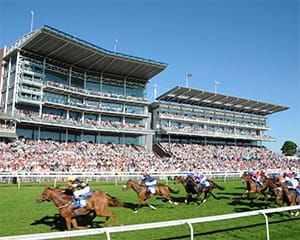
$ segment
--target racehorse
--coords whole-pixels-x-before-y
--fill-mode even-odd
[[[283,198],[283,191],[281,187],[277,184],[276,183],[274,178],[272,177],[268,177],[266,178],[262,178],[261,183],[262,181],[263,187],[262,185],[261,192],[264,193],[268,188],[270,196],[268,198],[266,194],[266,201],[272,197],[273,195],[275,198],[275,202],[278,206],[279,204],[279,200]],[[280,205],[282,205],[281,203]]]
[[[67,230],[71,230],[72,226],[77,229],[85,229],[88,227],[82,226],[78,226],[77,221],[75,217],[80,215],[84,215],[90,212],[94,214],[91,219],[90,222],[97,216],[102,216],[106,218],[104,224],[107,227],[109,223],[108,221],[110,217],[113,219],[115,225],[118,226],[120,225],[114,213],[109,211],[107,211],[107,207],[120,207],[124,204],[110,197],[102,191],[98,190],[93,191],[92,195],[87,197],[87,202],[86,207],[82,208],[74,209],[72,202],[72,196],[67,194],[63,193],[62,189],[57,188],[45,187],[45,188],[40,197],[35,200],[39,203],[45,201],[50,201],[52,200],[59,210],[60,215],[64,218],[67,226]]]
[[[191,202],[192,196],[193,194],[197,194],[196,198],[196,202],[199,202],[200,195],[204,192],[204,197],[202,201],[202,203],[205,203],[210,196],[212,196],[216,199],[219,199],[212,193],[213,189],[217,188],[221,190],[222,190],[226,189],[224,187],[217,184],[214,181],[210,180],[206,180],[209,182],[209,186],[207,186],[207,187],[199,183],[200,184],[195,183],[195,181],[190,177],[179,177],[175,179],[174,184],[179,184],[179,183],[183,184],[187,194],[185,201],[186,204],[189,204],[190,200]]]
[[[286,202],[288,206],[293,206],[297,204],[296,201],[297,196],[296,195],[296,191],[293,189],[288,189],[287,185],[283,183],[280,182],[279,185],[282,188],[283,192],[283,198],[284,202]],[[291,215],[299,216],[299,212],[297,211],[290,211]]]
[[[168,200],[170,204],[178,205],[178,203],[173,201],[171,197],[170,196],[170,192],[175,194],[179,194],[179,190],[174,190],[167,185],[158,183],[156,185],[156,191],[154,194],[150,194],[147,199],[147,192],[146,185],[137,183],[131,179],[130,179],[123,185],[122,190],[127,190],[131,188],[137,193],[138,199],[138,204],[134,211],[136,214],[144,201],[151,209],[156,210],[156,207],[155,207],[148,202],[148,198],[152,197],[153,196],[159,195]]]
[[[262,192],[263,186],[264,185],[258,186],[252,178],[252,177],[249,173],[245,172],[242,176],[242,180],[245,184],[246,182],[246,189],[242,196],[242,198],[249,197],[250,193],[259,193],[259,194],[256,199],[258,199],[263,195],[266,201],[266,197],[264,192]]]

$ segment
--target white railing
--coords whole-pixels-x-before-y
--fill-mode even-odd
[[[66,182],[68,177],[72,175],[77,177],[88,182],[97,181],[110,181],[115,183],[115,185],[122,181],[126,181],[130,178],[136,180],[140,180],[143,172],[120,172],[122,173],[111,172],[53,172],[0,172],[0,183],[16,183],[19,189],[23,183],[34,183],[53,182],[53,186],[56,187],[58,182]],[[207,178],[216,179],[222,179],[225,183],[227,179],[234,178],[238,178],[242,176],[243,172],[241,171],[234,171],[230,172],[220,171],[212,171],[210,172],[204,172]],[[177,176],[185,176],[188,174],[185,172],[154,172],[150,174],[159,180],[164,181],[168,184]]]
[[[116,186],[120,181],[126,181],[130,178],[136,180],[140,180],[143,172],[57,172],[53,172],[0,172],[0,183],[16,183],[20,189],[22,183],[31,182],[39,183],[48,182],[52,182],[55,187],[57,182],[66,182],[68,177],[72,175],[88,182],[95,181],[110,181],[115,182]],[[243,175],[243,171],[209,171],[203,172],[207,178],[214,179],[222,179],[225,183],[227,179],[239,178]],[[150,174],[160,180],[165,181],[167,185],[171,181],[177,176],[186,176],[188,172],[154,172]],[[279,173],[282,171],[279,169],[268,169],[267,174]]]
[[[70,231],[45,233],[14,236],[0,237],[0,240],[32,240],[53,239],[69,237],[87,236],[90,235],[106,234],[107,240],[111,240],[110,235],[112,233],[133,231],[150,229],[183,225],[187,224],[190,229],[190,239],[193,240],[194,238],[194,230],[192,224],[207,222],[223,220],[229,220],[235,218],[246,217],[258,215],[263,215],[265,219],[266,229],[266,239],[270,240],[269,231],[269,225],[268,218],[267,214],[277,212],[296,210],[300,210],[300,206],[285,207],[275,208],[260,210],[251,211],[239,213],[212,216],[197,218],[177,220],[162,222],[149,223],[124,226],[111,227],[82,230]]]

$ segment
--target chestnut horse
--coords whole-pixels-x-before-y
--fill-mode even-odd
[[[106,217],[104,224],[105,226],[109,226],[108,225],[109,216],[113,219],[115,225],[118,226],[120,225],[114,213],[109,211],[107,211],[107,207],[120,207],[124,204],[110,197],[102,191],[98,190],[93,191],[93,194],[87,197],[87,203],[86,207],[82,208],[74,209],[72,202],[72,195],[64,194],[62,189],[57,188],[45,187],[45,188],[40,197],[36,201],[39,203],[45,201],[50,201],[52,200],[59,210],[60,215],[64,218],[67,226],[67,230],[71,230],[72,226],[77,229],[85,229],[88,227],[82,226],[78,226],[77,221],[75,217],[80,215],[84,215],[90,212],[95,213],[90,221],[91,221],[97,216],[102,216]]]
[[[209,186],[208,187],[204,187],[202,186],[204,185],[195,183],[195,181],[190,177],[177,177],[174,182],[174,184],[183,184],[187,194],[185,201],[186,204],[189,204],[190,200],[191,202],[192,196],[193,194],[197,194],[196,197],[196,202],[199,202],[199,198],[202,193],[204,192],[204,197],[202,201],[202,203],[205,203],[210,196],[213,196],[213,198],[218,199],[213,193],[213,189],[218,188],[219,190],[223,190],[225,189],[224,187],[219,185],[213,181],[211,180],[206,180],[209,182]]]
[[[249,197],[250,193],[259,193],[259,194],[256,199],[258,199],[263,195],[266,201],[266,197],[264,193],[263,191],[262,193],[263,185],[259,186],[257,186],[257,185],[254,180],[253,180],[251,175],[246,172],[242,175],[242,180],[245,184],[246,182],[246,189],[242,196],[242,198]]]
[[[156,210],[156,208],[148,202],[147,197],[146,185],[137,183],[131,179],[129,179],[123,186],[122,190],[127,190],[131,188],[137,193],[138,199],[138,203],[137,207],[134,212],[137,213],[139,208],[140,208],[142,203],[145,202],[151,209]],[[173,201],[171,197],[170,196],[170,192],[175,194],[179,193],[179,189],[178,191],[176,191],[172,189],[167,185],[158,183],[157,185],[156,183],[156,190],[155,194],[150,194],[148,198],[153,197],[151,196],[159,195],[163,197],[168,200],[171,204],[178,205],[178,203]]]
[[[284,202],[286,202],[288,206],[293,206],[297,204],[296,199],[297,199],[296,192],[294,189],[288,189],[287,185],[283,183],[280,182],[279,185],[282,188],[283,192],[283,198]],[[290,214],[296,216],[298,216],[299,215],[299,211],[290,211]]]
[[[261,189],[261,192],[264,193],[267,189],[269,190],[269,194],[266,194],[266,200],[269,200],[272,196],[275,197],[275,202],[277,205],[281,205],[283,204],[279,204],[279,200],[283,198],[283,191],[281,187],[277,184],[276,183],[273,177],[269,177],[267,178],[263,178],[261,181],[263,185]]]

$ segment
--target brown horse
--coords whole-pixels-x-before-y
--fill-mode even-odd
[[[185,201],[186,205],[187,203],[188,205],[192,198],[192,194],[196,194],[196,201],[198,204],[201,193],[204,193],[204,197],[201,203],[205,203],[210,196],[211,196],[216,199],[218,199],[219,198],[215,196],[212,191],[216,188],[220,190],[224,190],[225,189],[224,187],[219,185],[213,181],[211,180],[206,180],[209,182],[209,186],[206,187],[199,183],[198,184],[190,177],[177,177],[174,182],[174,184],[183,184],[187,194]]]
[[[179,189],[178,191],[176,191],[172,189],[167,185],[163,184],[156,184],[156,190],[155,194],[151,194],[148,198],[147,197],[146,185],[137,183],[131,179],[129,179],[123,187],[122,189],[125,190],[132,188],[137,194],[139,200],[138,203],[137,207],[134,212],[137,213],[139,208],[140,208],[142,203],[145,202],[151,209],[156,210],[156,208],[152,205],[149,203],[147,199],[149,198],[156,195],[159,195],[163,197],[168,200],[171,204],[177,205],[178,203],[173,201],[170,196],[170,192],[175,194],[179,193]]]
[[[296,191],[293,189],[288,189],[287,185],[283,183],[280,182],[279,185],[282,188],[283,192],[283,198],[284,202],[286,202],[288,206],[293,206],[297,204],[296,199],[297,201]],[[299,214],[299,211],[290,211],[290,214],[296,216],[300,215]]]
[[[242,196],[242,198],[249,197],[250,194],[253,193],[257,193],[259,194],[256,199],[258,199],[263,195],[266,201],[266,197],[264,192],[262,192],[262,190],[263,186],[257,186],[257,185],[254,180],[253,180],[251,175],[245,172],[242,176],[242,180],[245,184],[246,182],[246,189]]]
[[[123,204],[112,198],[103,192],[99,190],[93,191],[93,194],[87,197],[87,203],[86,207],[82,208],[74,209],[72,202],[72,196],[63,193],[62,189],[57,188],[45,187],[45,188],[40,197],[36,201],[39,203],[45,201],[50,201],[52,200],[59,210],[60,215],[64,218],[67,226],[67,230],[71,230],[72,226],[77,229],[85,229],[88,227],[82,226],[78,226],[77,221],[75,217],[80,215],[84,215],[92,211],[94,214],[91,221],[97,216],[102,216],[106,217],[104,224],[105,226],[109,226],[108,225],[109,216],[113,219],[115,225],[118,226],[120,225],[114,213],[109,211],[107,211],[107,207],[119,207],[123,206]]]
[[[269,192],[269,194],[266,194],[266,200],[268,200],[273,197],[275,197],[275,202],[277,205],[281,205],[283,204],[279,204],[279,200],[283,198],[283,192],[281,187],[277,184],[276,183],[274,178],[272,177],[268,177],[266,178],[262,178],[261,182],[262,182],[263,185],[261,189],[261,192],[265,192],[267,189]]]

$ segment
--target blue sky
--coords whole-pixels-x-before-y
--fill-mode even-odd
[[[278,153],[285,140],[292,140],[300,147],[300,1],[294,0],[277,0],[253,1],[239,0],[227,1],[218,0],[206,1],[172,0],[148,1],[138,0],[134,1],[68,0],[53,1],[0,0],[0,47],[9,46],[18,38],[30,31],[33,10],[33,29],[37,29],[44,25],[48,25],[109,50],[114,50],[116,39],[118,40],[116,47],[117,51],[122,53],[167,63],[168,67],[161,73],[151,79],[148,89],[148,97],[153,100],[154,94],[154,84],[157,84],[157,96],[177,85],[186,86],[186,73],[191,73],[192,77],[188,81],[189,87],[209,91],[215,91],[215,79],[221,83],[217,85],[217,92],[224,94],[286,106],[291,109],[270,115],[268,123],[272,128],[267,134],[278,139],[276,143],[263,144]]]

